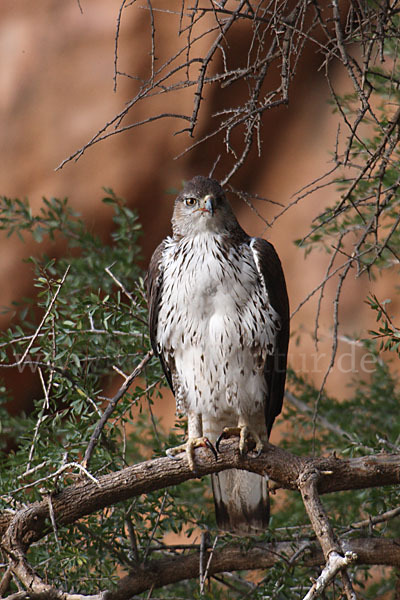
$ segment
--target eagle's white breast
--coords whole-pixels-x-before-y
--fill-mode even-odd
[[[228,424],[230,414],[237,420],[237,414],[248,415],[263,414],[266,386],[263,371],[266,355],[273,353],[276,334],[279,327],[279,316],[269,303],[268,294],[258,268],[252,247],[245,243],[238,246],[227,244],[222,236],[208,231],[189,238],[167,239],[160,266],[163,279],[157,326],[158,351],[166,357],[174,357],[175,371],[172,376],[178,411],[194,411],[210,417],[224,418],[224,425]]]

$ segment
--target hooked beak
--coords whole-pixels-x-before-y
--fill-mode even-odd
[[[213,198],[211,195],[207,195],[204,199],[205,203],[204,204],[205,210],[209,212],[212,217],[214,214],[215,208],[214,210]]]

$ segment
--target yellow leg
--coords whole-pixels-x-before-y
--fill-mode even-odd
[[[183,444],[174,448],[168,449],[167,448],[166,453],[169,458],[176,458],[178,454],[185,453],[187,458],[190,469],[195,473],[195,460],[194,462],[195,449],[199,447],[208,447],[212,452],[217,460],[217,454],[213,446],[209,440],[202,435],[202,416],[194,413],[188,413],[188,440]]]
[[[225,427],[223,430],[216,443],[216,448],[219,452],[219,446],[221,441],[228,438],[232,436],[239,436],[239,451],[242,456],[247,450],[247,442],[249,438],[252,438],[255,443],[255,449],[258,457],[261,453],[263,448],[263,442],[261,438],[256,431],[249,426],[241,417],[239,423],[237,427]]]

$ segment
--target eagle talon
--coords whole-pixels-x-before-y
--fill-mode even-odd
[[[209,438],[204,438],[204,445],[209,449],[210,449],[214,456],[216,461],[218,460],[218,456],[216,448],[213,445],[208,439]]]
[[[176,454],[180,454],[184,452],[185,452],[185,448],[181,447],[171,448],[169,448],[165,450],[165,453],[168,458],[178,461],[182,459],[182,457],[178,455],[175,455],[175,450],[176,452],[177,450],[180,451],[176,453]]]
[[[260,457],[262,453],[263,447],[257,447],[258,445],[257,443],[255,450],[255,458],[259,458]]]
[[[244,426],[232,427],[225,427],[216,442],[216,449],[219,453],[219,447],[222,440],[228,438],[232,436],[239,436],[239,452],[241,456],[244,456],[248,450],[248,443],[247,445],[248,438],[252,438],[255,443],[256,458],[260,456],[263,449],[263,443],[260,437],[256,432],[252,430],[247,426],[243,425]]]
[[[190,437],[185,443],[179,446],[172,448],[167,449],[165,452],[168,457],[174,460],[181,460],[182,457],[176,455],[183,453],[185,453],[187,458],[190,470],[194,473],[196,473],[196,469],[194,459],[194,450],[199,447],[205,447],[211,450],[216,460],[217,460],[217,453],[214,447],[209,440],[205,437]]]
[[[220,435],[217,440],[215,445],[217,452],[220,452],[219,447],[222,440],[227,439],[232,436],[241,436],[242,427],[225,427]]]
[[[216,441],[215,448],[218,453],[220,453],[220,444],[222,440],[227,439],[232,435],[239,435],[239,430],[235,433],[232,432],[232,428],[225,427],[219,436]]]
[[[216,452],[220,453],[220,449],[219,447],[222,440],[225,439],[224,433],[223,431],[217,439],[215,445]]]

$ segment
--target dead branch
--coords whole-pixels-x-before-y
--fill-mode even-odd
[[[304,600],[311,600],[321,594],[326,587],[334,578],[339,571],[341,571],[345,589],[348,600],[354,600],[355,596],[348,574],[346,570],[347,565],[356,560],[358,556],[353,552],[349,552],[343,553],[340,544],[336,538],[318,493],[318,482],[320,474],[317,470],[311,469],[312,470],[303,472],[300,478],[299,486],[303,501],[312,525],[322,549],[326,563],[324,568],[317,580],[304,598]],[[325,475],[331,475],[332,471],[327,471]]]
[[[374,111],[372,76],[381,76],[376,67],[377,54],[384,62],[383,45],[385,40],[398,38],[395,3],[372,5],[367,9],[355,1],[340,5],[336,0],[329,7],[304,0],[297,0],[289,5],[285,2],[251,4],[245,1],[238,2],[237,6],[227,7],[224,2],[189,6],[182,0],[180,10],[171,10],[157,7],[149,0],[142,6],[124,0],[120,5],[116,20],[113,86],[116,91],[118,77],[127,77],[139,84],[139,91],[129,100],[123,99],[124,108],[104,125],[85,145],[63,161],[58,168],[62,168],[69,161],[78,160],[87,149],[100,141],[134,127],[166,118],[179,122],[183,119],[189,125],[177,131],[196,138],[186,149],[192,148],[216,135],[226,148],[226,154],[232,157],[232,164],[226,164],[223,180],[227,182],[249,158],[250,150],[255,144],[259,150],[262,139],[260,131],[262,114],[289,102],[292,82],[299,62],[306,51],[318,53],[329,83],[328,67],[333,62],[341,62],[353,87],[358,105],[357,117],[352,124],[331,85],[331,92],[350,135],[343,162],[348,163],[353,140],[362,141],[358,131],[362,122],[368,117],[380,128],[380,123]],[[134,10],[149,12],[148,30],[150,49],[147,73],[139,77],[137,73],[123,73],[118,70],[118,56],[120,52],[120,32],[122,17],[127,20]],[[151,106],[144,119],[138,119],[135,112],[137,105],[157,94],[186,94],[189,87],[192,91],[192,103],[191,114],[151,113]],[[209,115],[208,131],[194,135],[199,128],[201,111],[210,87],[214,93],[233,83],[239,85],[243,96],[238,105],[232,105],[228,99],[216,114]],[[164,12],[175,22],[177,40],[172,52],[163,53],[163,45],[158,42]],[[230,41],[235,34],[246,40],[245,61],[238,60],[230,50]],[[120,124],[129,114],[131,122],[124,127]],[[232,134],[234,130],[240,132],[234,142]],[[178,73],[184,74],[181,80],[175,79]],[[354,53],[355,42],[359,49]]]
[[[198,477],[230,468],[244,469],[263,475],[267,475],[282,488],[290,490],[299,490],[302,475],[313,470],[319,473],[317,488],[318,494],[354,489],[362,489],[397,484],[400,480],[400,455],[383,453],[358,458],[342,459],[336,456],[324,457],[300,457],[270,444],[265,444],[264,450],[259,457],[253,456],[251,452],[246,456],[239,456],[237,444],[234,440],[225,440],[221,445],[222,452],[216,461],[212,453],[203,449],[196,450],[196,471]],[[162,457],[134,465],[121,470],[97,477],[96,481],[86,478],[78,483],[67,487],[51,497],[57,526],[67,525],[95,511],[141,494],[181,483],[195,477],[184,458],[177,460]],[[4,535],[8,526],[17,519],[19,534],[24,545],[36,541],[45,535],[44,520],[49,516],[47,499],[28,506],[26,510],[17,512],[11,516],[9,512],[0,514],[0,535]]]
[[[312,600],[320,595],[334,578],[340,570],[344,569],[351,563],[357,559],[357,554],[354,552],[346,552],[344,557],[334,551],[329,554],[325,567],[320,575],[304,598],[303,600]],[[346,594],[349,600],[355,600],[355,595],[350,583],[349,594]]]

